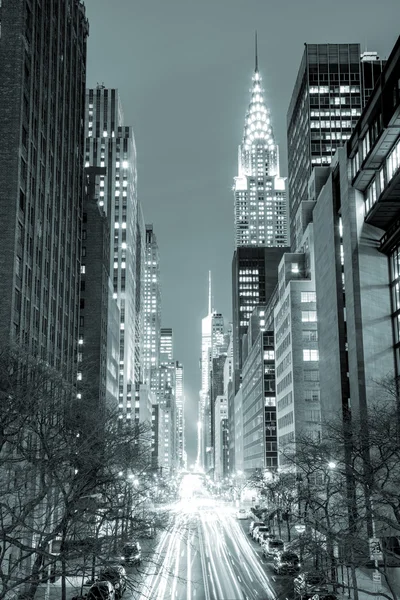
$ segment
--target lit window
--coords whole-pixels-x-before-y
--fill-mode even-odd
[[[302,311],[302,319],[301,317],[302,322],[316,322],[317,320],[317,315],[316,311]]]
[[[78,372],[77,375],[77,380],[80,381],[82,380],[82,372]]]
[[[296,263],[292,263],[291,268],[291,272],[294,273],[299,273],[299,265]]]
[[[318,351],[317,349],[303,349],[303,361],[317,361],[319,360],[319,356]]]
[[[85,265],[81,265],[81,271],[80,269],[81,274],[85,274]]]
[[[122,167],[125,169],[128,168],[128,161],[126,160],[125,159],[122,163]]]

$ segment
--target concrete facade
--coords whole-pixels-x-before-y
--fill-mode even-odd
[[[305,230],[299,252],[284,255],[279,267],[279,299],[274,309],[277,419],[279,462],[280,467],[285,468],[290,462],[289,454],[295,451],[296,438],[307,436],[316,440],[320,439],[320,423],[321,419],[320,402],[319,361],[315,279],[313,226],[311,222]]]

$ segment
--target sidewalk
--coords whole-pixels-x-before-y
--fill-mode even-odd
[[[392,597],[392,594],[382,578],[381,582],[374,582],[373,579],[374,569],[366,569],[358,568],[356,571],[358,594],[359,600],[370,600],[375,594],[375,599],[378,600],[380,592]],[[342,576],[342,569],[338,568],[338,578],[339,584],[349,585],[350,570],[347,573],[347,569],[343,569],[343,579]],[[344,598],[354,598],[354,590],[352,589],[344,588],[342,593]],[[350,586],[352,585],[350,578]]]

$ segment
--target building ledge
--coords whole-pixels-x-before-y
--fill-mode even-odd
[[[365,217],[365,222],[385,230],[390,230],[394,219],[396,219],[400,212],[400,168],[396,173],[380,195],[376,202]],[[385,236],[384,235],[381,241],[381,245],[383,240]]]

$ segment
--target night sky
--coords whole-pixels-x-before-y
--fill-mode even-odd
[[[305,43],[360,43],[363,49],[376,50],[383,59],[388,56],[400,32],[400,0],[227,0],[85,0],[89,25],[87,86],[94,87],[101,82],[108,88],[118,88],[122,99],[126,124],[134,127],[138,157],[138,189],[146,223],[153,223],[160,249],[162,298],[162,326],[174,328],[174,358],[182,361],[185,369],[187,448],[190,460],[195,459],[198,391],[200,387],[201,318],[207,313],[208,269],[213,272],[213,308],[223,313],[228,322],[231,318],[231,263],[233,251],[233,178],[237,173],[237,148],[242,136],[254,64],[254,30],[258,29],[259,67],[281,159],[281,174],[287,176],[286,141],[286,113]]]

